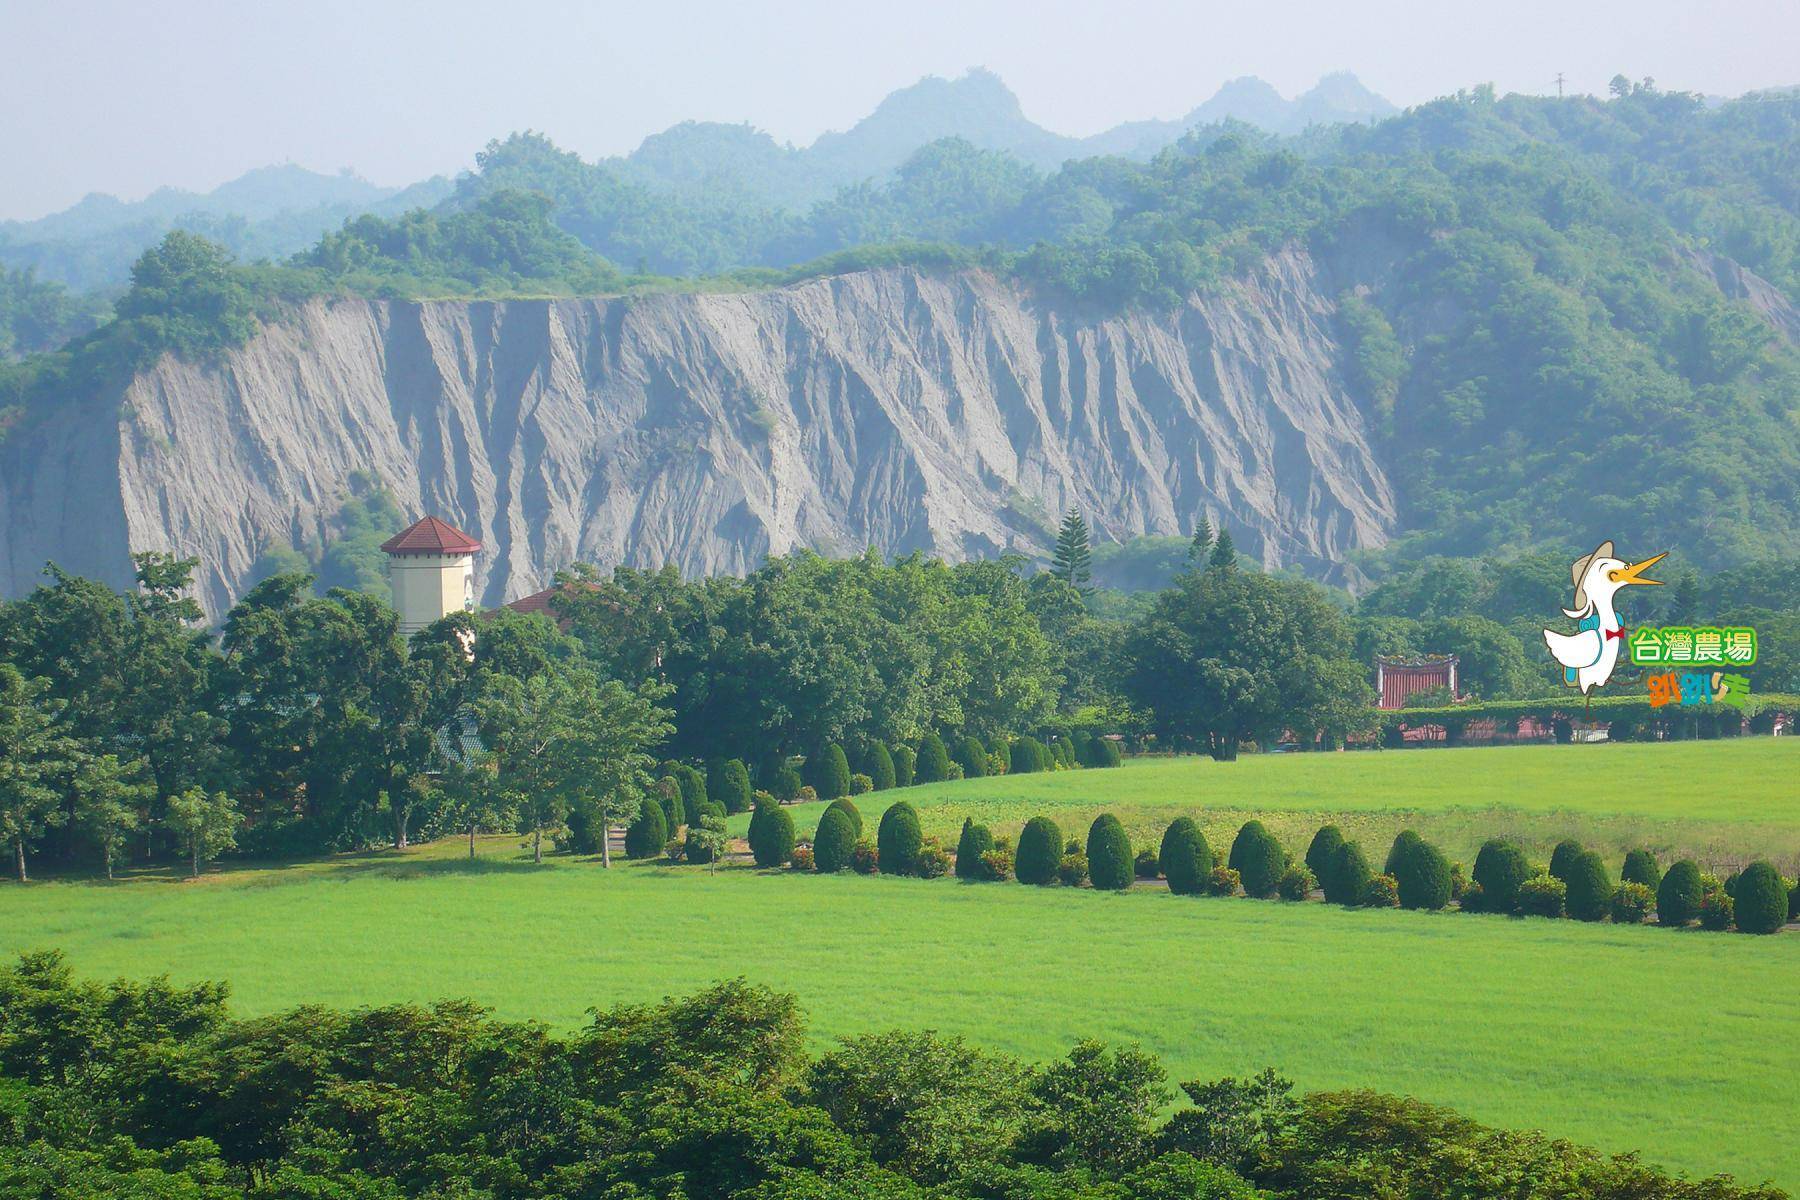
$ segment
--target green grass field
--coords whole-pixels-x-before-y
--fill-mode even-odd
[[[1018,886],[633,865],[604,873],[586,859],[530,865],[515,838],[490,838],[472,864],[456,842],[286,867],[231,871],[192,884],[163,877],[0,886],[0,953],[60,946],[82,974],[227,979],[245,1015],[307,1002],[348,1006],[468,996],[508,1016],[576,1026],[589,1008],[683,992],[735,974],[798,993],[819,1039],[894,1026],[931,1027],[1034,1059],[1059,1053],[1083,1035],[1142,1042],[1181,1080],[1277,1067],[1306,1088],[1367,1086],[1414,1094],[1497,1124],[1534,1127],[1692,1172],[1727,1171],[1800,1189],[1790,1110],[1800,1053],[1794,1034],[1800,934],[1768,938],[1467,915],[1343,910],[1319,904],[1184,898],[1147,888],[1120,895]],[[1663,830],[1668,837],[1719,836],[1737,849],[1792,856],[1800,818],[1788,745],[1762,740],[1661,746],[1523,748],[1140,763],[1115,771],[990,780],[911,790],[933,829],[951,832],[968,810],[1013,829],[1032,811],[1055,811],[1070,827],[1102,805],[1156,826],[1186,807],[1234,827],[1241,814],[1335,814],[1362,830],[1402,816],[1483,837],[1497,813],[1536,830],[1576,816],[1601,829]]]
[[[1410,827],[1466,863],[1489,836],[1514,836],[1542,861],[1561,838],[1573,836],[1617,864],[1629,848],[1647,846],[1669,861],[1688,855],[1720,868],[1735,868],[1755,857],[1768,857],[1790,875],[1800,864],[1800,741],[1763,737],[1722,741],[1564,746],[1533,745],[1402,751],[1248,756],[1224,765],[1201,757],[1139,759],[1113,771],[1081,771],[957,781],[856,798],[869,826],[892,799],[904,797],[919,808],[924,831],[952,845],[965,815],[1012,834],[1032,815],[1049,815],[1078,840],[1098,813],[1109,810],[1121,818],[1136,845],[1154,845],[1175,816],[1194,815],[1217,851],[1227,847],[1243,821],[1255,817],[1300,852],[1321,824],[1336,823],[1379,861],[1397,832]],[[791,809],[803,835],[813,830],[824,804]],[[748,814],[739,815],[733,830],[747,829]]]

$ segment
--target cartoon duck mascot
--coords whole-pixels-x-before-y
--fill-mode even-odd
[[[1578,622],[1578,632],[1570,636],[1544,628],[1543,637],[1553,657],[1564,667],[1565,682],[1591,698],[1591,690],[1607,682],[1615,668],[1625,635],[1615,609],[1615,594],[1627,585],[1660,585],[1661,581],[1641,577],[1642,573],[1667,555],[1663,554],[1629,565],[1614,556],[1614,544],[1611,540],[1603,542],[1593,553],[1573,562],[1571,572],[1574,585],[1574,606],[1563,611]]]

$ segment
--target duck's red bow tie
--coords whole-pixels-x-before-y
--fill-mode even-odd
[[[1605,631],[1605,639],[1622,639],[1623,635],[1623,627],[1621,626],[1618,628]]]

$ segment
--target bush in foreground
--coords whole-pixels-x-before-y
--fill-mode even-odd
[[[1290,901],[1306,901],[1317,882],[1310,869],[1302,864],[1294,864],[1289,867],[1279,882],[1277,892],[1282,899]]]
[[[1161,842],[1159,862],[1171,893],[1181,895],[1195,895],[1203,892],[1214,863],[1213,853],[1193,818],[1181,817],[1169,825]]]
[[[1716,932],[1730,929],[1735,918],[1735,899],[1713,880],[1703,886],[1703,893],[1698,915],[1700,924],[1703,929]]]
[[[1698,918],[1703,897],[1702,875],[1697,864],[1690,858],[1674,863],[1663,877],[1657,890],[1657,908],[1658,924],[1676,927],[1683,926]]]
[[[1398,906],[1400,902],[1397,882],[1393,876],[1385,873],[1371,877],[1361,900],[1362,906],[1392,908]]]
[[[1057,869],[1057,879],[1060,884],[1067,887],[1078,887],[1089,881],[1089,863],[1086,855],[1077,850],[1066,852],[1059,861]]]
[[[1238,872],[1226,866],[1216,866],[1207,877],[1206,894],[1210,896],[1236,896],[1241,888],[1241,879]]]
[[[1415,837],[1404,849],[1394,872],[1401,906],[1413,910],[1435,911],[1447,907],[1454,891],[1450,863],[1435,845]]]
[[[1307,867],[1313,874],[1316,879],[1323,880],[1330,867],[1333,856],[1344,841],[1341,831],[1336,825],[1327,825],[1317,831],[1306,852],[1304,860]]]
[[[624,840],[625,856],[630,859],[648,859],[660,854],[670,835],[662,806],[654,799],[647,797],[641,801],[638,817],[626,828]]]
[[[942,740],[934,733],[927,733],[919,740],[912,772],[912,783],[917,784],[944,782],[950,778],[950,760]]]
[[[1787,922],[1789,890],[1776,869],[1766,861],[1756,861],[1740,874],[1734,898],[1735,920],[1739,931],[1755,934],[1774,934]]]
[[[883,873],[903,876],[916,875],[922,840],[921,828],[916,809],[909,802],[901,801],[892,805],[884,812],[877,831],[877,848],[880,867]]]
[[[1131,845],[1125,830],[1116,816],[1106,812],[1092,823],[1088,835],[1085,854],[1089,877],[1094,887],[1101,890],[1123,890],[1130,887],[1134,877]]]
[[[1661,883],[1661,871],[1654,853],[1647,849],[1635,849],[1627,853],[1621,872],[1621,882],[1640,884],[1654,893]]]
[[[1013,848],[1002,840],[998,840],[993,849],[987,851],[980,856],[985,879],[996,882],[1005,882],[1012,878],[1015,864]]]
[[[866,838],[857,840],[851,855],[851,867],[857,874],[870,875],[878,873],[881,867],[877,846]]]
[[[855,838],[860,838],[864,831],[864,821],[856,804],[849,797],[842,797],[833,801],[827,808],[826,812],[837,811],[842,812],[849,820],[852,826]]]
[[[1148,881],[1153,881],[1161,876],[1160,856],[1157,850],[1146,848],[1137,852],[1134,860],[1133,867],[1136,878]]]
[[[1048,817],[1033,817],[1025,826],[1020,836],[1016,853],[1015,875],[1020,883],[1041,886],[1053,883],[1063,854],[1062,834],[1057,824]]]
[[[833,800],[850,794],[851,774],[846,754],[840,744],[830,743],[816,750],[806,761],[806,782],[811,785],[822,799]]]
[[[922,843],[915,858],[913,874],[922,879],[937,879],[948,873],[951,867],[951,857],[947,850],[934,838],[925,838]]]
[[[1517,844],[1505,839],[1492,839],[1483,844],[1476,858],[1473,870],[1473,881],[1480,889],[1477,906],[1480,911],[1508,914],[1517,910],[1521,887],[1532,873],[1524,851]]]
[[[1273,895],[1287,864],[1287,853],[1280,843],[1259,821],[1252,820],[1245,823],[1234,840],[1227,864],[1239,873],[1246,896],[1267,898]]]
[[[869,748],[863,759],[863,773],[870,777],[874,791],[891,789],[897,785],[895,760],[884,743],[877,741],[870,744]]]
[[[847,869],[852,865],[853,852],[858,840],[858,832],[850,816],[834,804],[821,815],[814,838],[813,849],[816,869],[822,873],[833,873]]]
[[[1604,861],[1596,851],[1583,851],[1567,866],[1568,876],[1564,881],[1566,890],[1565,903],[1568,915],[1577,920],[1592,922],[1604,920],[1609,914],[1615,888],[1609,876]]]
[[[1582,844],[1574,839],[1564,839],[1554,847],[1549,863],[1548,872],[1551,876],[1568,884],[1573,867],[1584,851]]]
[[[894,768],[894,786],[902,788],[912,786],[916,781],[916,753],[911,746],[901,745],[894,749],[891,756]]]
[[[1619,924],[1637,924],[1645,921],[1655,901],[1654,895],[1648,887],[1640,883],[1627,881],[1621,883],[1615,891],[1611,907],[1612,920]]]
[[[988,827],[974,823],[972,819],[966,818],[960,835],[956,852],[955,873],[958,878],[970,881],[982,881],[988,878],[982,857],[994,848],[994,839]]]
[[[755,864],[763,869],[777,867],[787,863],[792,855],[796,840],[794,823],[790,812],[772,799],[759,803],[752,817],[748,833],[748,840]]]

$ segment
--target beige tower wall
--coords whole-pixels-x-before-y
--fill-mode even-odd
[[[394,597],[394,606],[400,617],[401,633],[410,635],[447,615],[473,607],[473,579],[472,556],[441,554],[396,554],[389,557],[389,575]]]

